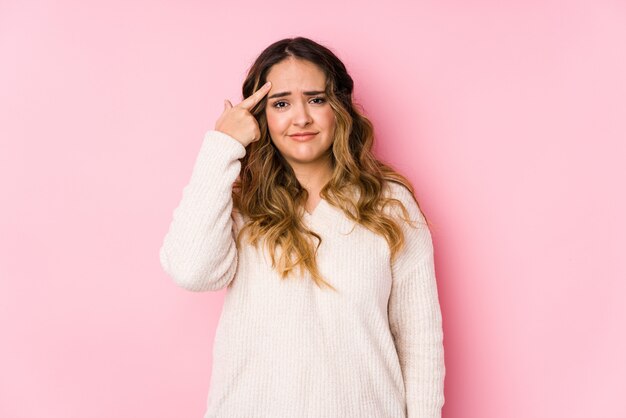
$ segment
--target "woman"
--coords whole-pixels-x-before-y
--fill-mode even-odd
[[[327,48],[305,37],[279,40],[264,50],[253,64],[243,85],[243,101],[234,107],[227,99],[213,130],[208,131],[160,251],[161,266],[178,285],[193,291],[227,290],[213,348],[213,366],[206,417],[440,417],[443,404],[444,363],[442,322],[435,277],[431,235],[408,180],[372,155],[373,125],[352,103],[353,82],[342,62]]]

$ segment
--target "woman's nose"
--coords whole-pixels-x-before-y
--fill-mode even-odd
[[[303,126],[313,121],[306,104],[301,103],[295,106],[295,111],[293,116],[293,120],[294,124]]]

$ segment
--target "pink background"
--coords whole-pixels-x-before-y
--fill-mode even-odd
[[[0,417],[201,417],[210,377],[212,340],[224,292],[196,294],[177,288],[160,269],[158,251],[206,130],[213,128],[225,98],[238,103],[244,75],[257,54],[270,43],[288,36],[306,35],[332,48],[346,64],[356,83],[355,97],[375,124],[379,157],[392,163],[414,182],[423,208],[432,221],[440,297],[443,312],[447,371],[445,418],[586,417],[624,417],[626,268],[624,264],[626,132],[626,8],[622,1],[386,1],[374,6],[358,1],[321,1],[299,4],[274,1],[239,3],[128,1],[0,1],[0,331]]]

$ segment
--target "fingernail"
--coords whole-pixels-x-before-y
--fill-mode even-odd
[[[271,82],[269,81],[268,81],[262,86],[265,87],[269,86]]]

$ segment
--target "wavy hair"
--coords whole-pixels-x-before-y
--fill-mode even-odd
[[[308,61],[318,66],[326,76],[325,93],[336,118],[334,141],[329,150],[333,169],[332,177],[319,193],[330,204],[342,210],[349,219],[384,237],[389,244],[392,262],[406,243],[401,228],[383,209],[387,204],[400,205],[404,220],[411,224],[408,212],[400,200],[384,196],[383,189],[386,181],[396,182],[407,188],[417,204],[414,190],[409,181],[390,166],[378,160],[371,151],[374,139],[373,125],[365,116],[360,106],[352,101],[353,81],[340,59],[328,48],[304,37],[281,39],[267,47],[257,58],[249,69],[242,88],[243,98],[248,97],[264,84],[272,66],[290,57]],[[320,275],[316,261],[316,253],[323,239],[318,234],[307,228],[302,218],[305,203],[308,199],[308,192],[299,182],[293,170],[271,140],[265,114],[267,94],[251,111],[259,125],[261,138],[247,145],[245,155],[241,160],[241,171],[233,186],[233,208],[247,219],[237,236],[237,248],[241,248],[241,238],[245,230],[249,233],[248,242],[256,247],[262,239],[270,254],[273,268],[279,272],[281,279],[286,279],[297,267],[302,274],[306,268],[318,287],[326,286],[338,291]],[[358,197],[353,192],[358,191]]]

